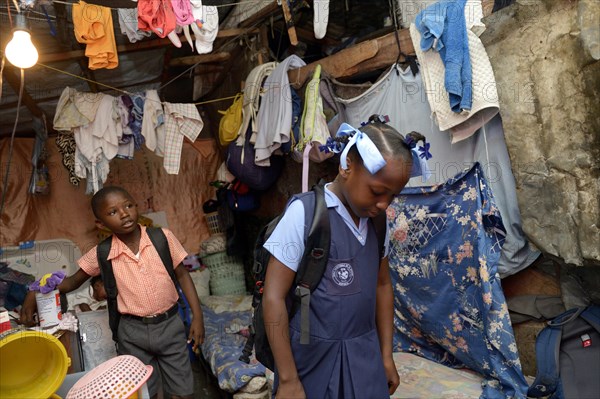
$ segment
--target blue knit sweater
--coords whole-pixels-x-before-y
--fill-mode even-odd
[[[444,0],[431,5],[419,13],[416,18],[415,24],[421,35],[421,50],[426,51],[432,48],[438,52],[445,66],[445,87],[449,95],[449,100],[452,111],[457,112],[471,109],[472,101],[472,75],[464,10],[466,0]]]

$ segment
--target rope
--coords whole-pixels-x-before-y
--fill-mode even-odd
[[[65,74],[75,78],[99,85],[105,87],[114,91],[122,93],[130,96],[136,94],[113,86],[112,86],[80,76],[74,74],[57,68],[52,67],[48,65],[40,63],[36,63],[39,65],[59,73]],[[196,105],[200,105],[233,99],[237,96],[235,95],[232,96],[224,97],[210,100],[192,103],[190,104]],[[166,103],[161,101],[159,102],[164,105]],[[154,99],[149,101],[155,101]]]

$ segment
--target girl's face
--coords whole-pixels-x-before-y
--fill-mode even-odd
[[[340,174],[343,178],[342,190],[342,194],[345,198],[347,206],[356,217],[374,217],[385,211],[395,196],[402,190],[409,180],[409,173],[411,169],[411,164],[400,158],[386,159],[387,164],[379,171],[372,176],[365,167],[352,159],[348,159],[348,169],[344,170],[340,168]]]

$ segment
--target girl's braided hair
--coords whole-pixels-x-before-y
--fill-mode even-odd
[[[369,117],[368,122],[363,124],[360,129],[365,134],[371,139],[384,158],[396,158],[401,157],[412,164],[412,155],[411,150],[418,141],[426,142],[425,136],[415,131],[408,133],[404,136],[391,126],[387,124],[388,118],[378,114],[374,114]],[[350,139],[350,135],[341,135],[330,139],[336,143],[339,143],[338,146],[343,149]],[[349,155],[352,154],[352,160],[358,160],[362,165],[362,159],[356,147],[354,145],[349,151]]]

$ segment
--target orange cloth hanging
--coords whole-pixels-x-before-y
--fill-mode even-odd
[[[176,28],[176,17],[170,0],[138,0],[138,29],[146,31],[152,31],[162,38],[166,37],[170,33]]]
[[[72,6],[72,14],[75,37],[79,43],[87,44],[85,54],[89,59],[88,67],[92,70],[103,68],[112,69],[118,67],[118,59],[111,12],[110,8],[85,3],[83,0]]]

